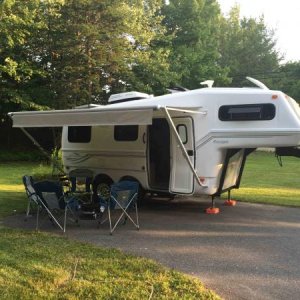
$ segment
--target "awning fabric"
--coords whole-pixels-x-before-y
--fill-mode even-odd
[[[153,108],[149,108],[125,110],[112,110],[101,108],[94,108],[90,109],[78,109],[54,111],[33,111],[9,113],[9,114],[13,121],[13,127],[51,127],[74,126],[110,125],[147,125],[152,123]]]

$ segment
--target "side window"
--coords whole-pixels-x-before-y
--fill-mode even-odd
[[[276,107],[272,104],[250,104],[246,105],[229,105],[221,106],[219,110],[219,119],[222,121],[244,121],[271,120],[275,117],[276,111]]]
[[[188,138],[187,129],[186,125],[182,124],[178,124],[176,128],[179,135],[183,144],[186,144],[188,142]]]
[[[136,141],[138,138],[138,125],[116,125],[114,128],[114,139],[117,141]]]
[[[68,141],[71,143],[89,143],[91,140],[91,126],[69,126],[68,129]]]

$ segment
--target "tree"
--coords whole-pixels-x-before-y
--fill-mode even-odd
[[[37,41],[41,31],[48,27],[41,11],[41,3],[37,0],[30,0],[26,1],[18,0],[3,0],[0,5],[0,41],[1,45],[0,52],[0,78],[1,100],[1,111],[3,115],[8,111],[24,109],[38,109],[42,107],[32,89],[40,81],[44,79],[47,75],[46,70],[42,68],[41,63],[43,52],[38,46]],[[43,1],[44,4],[49,3],[54,6],[61,1]]]
[[[128,30],[134,39],[133,48],[133,55],[131,60],[129,73],[127,69],[126,74],[122,74],[122,78],[124,78],[127,86],[130,88],[149,93],[160,94],[164,94],[167,88],[177,75],[171,71],[169,59],[170,51],[169,37],[168,36],[165,28],[162,23],[163,16],[160,14],[163,0],[153,0],[149,1],[141,0],[136,0],[134,6],[134,7],[139,13],[140,17],[135,19],[131,19],[131,29]]]
[[[42,49],[39,44],[40,34],[47,26],[41,9],[42,5],[48,4],[55,8],[62,1],[58,0],[46,0],[42,1],[34,0],[5,0],[0,3],[0,88],[1,95],[0,106],[0,118],[1,128],[0,135],[3,142],[0,147],[10,146],[10,141],[14,139],[9,136],[16,133],[11,131],[10,121],[7,115],[8,111],[29,110],[45,108],[46,101],[40,101],[38,91],[43,95],[42,99],[47,98],[47,91],[41,89],[40,82],[45,81],[48,72],[41,66],[41,59],[44,54]]]
[[[262,80],[264,80],[269,87],[273,89],[280,90],[287,94],[296,100],[300,103],[300,61],[296,62],[289,62],[280,66],[276,72],[269,73],[265,74]]]
[[[275,47],[277,42],[274,38],[274,31],[270,30],[266,25],[262,16],[259,20],[251,18],[240,18],[240,11],[239,6],[234,6],[231,10],[228,18],[222,18],[220,42],[220,49],[221,57],[220,62],[221,66],[229,68],[229,75],[233,81],[233,85],[239,85],[243,83],[245,76],[251,76],[258,77],[262,75],[266,72],[270,72],[278,69],[281,58]]]
[[[206,1],[202,0],[171,0],[165,6],[162,12],[165,16],[164,23],[168,30],[168,33],[173,36],[170,59],[173,71],[179,75],[178,83],[188,88],[196,88],[200,87],[200,82],[209,79],[215,79],[217,83],[221,84],[227,81],[226,76],[227,72],[226,68],[221,67],[218,63],[220,55],[218,51],[219,47],[219,29],[220,9],[217,1],[213,0]]]
[[[151,47],[155,42],[163,36],[164,30],[161,24],[161,17],[155,13],[160,8],[161,0],[149,1],[138,0],[124,1],[108,0],[99,2],[98,0],[67,0],[61,10],[59,18],[51,18],[51,24],[48,28],[49,43],[51,47],[44,59],[45,68],[47,65],[50,76],[49,81],[54,90],[55,99],[53,102],[56,108],[62,108],[94,102],[103,103],[108,98],[108,94],[127,90],[136,89],[147,92],[161,92],[164,84],[169,80],[167,58],[168,52],[162,49]]]
[[[162,18],[157,13],[162,4],[161,0],[146,1],[142,0],[125,0],[121,2],[116,0],[43,0],[31,0],[27,1],[17,0],[5,0],[0,5],[0,38],[1,46],[0,53],[0,81],[3,111],[26,109],[36,109],[48,107],[61,109],[92,102],[105,102],[109,93],[124,91],[130,89],[136,89],[147,92],[161,93],[172,77],[168,69],[168,50],[159,46],[158,41],[164,38],[164,28],[161,24]],[[3,109],[5,101],[7,108]]]
[[[169,49],[162,46],[166,41],[165,29],[162,23],[162,18],[159,14],[163,0],[150,0],[152,1],[138,0],[132,1],[128,0],[123,7],[120,7],[119,13],[123,16],[125,24],[122,35],[129,39],[130,43],[129,47],[125,48],[125,59],[123,59],[123,66],[118,73],[114,73],[115,80],[112,82],[111,89],[112,92],[118,92],[130,89],[142,91],[149,93],[161,94],[165,92],[167,87],[172,80],[175,74],[170,71],[168,58],[169,56]]]

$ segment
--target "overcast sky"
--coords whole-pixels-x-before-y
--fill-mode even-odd
[[[241,15],[248,17],[258,17],[263,14],[265,18],[267,26],[276,30],[277,45],[281,53],[285,55],[285,61],[300,61],[300,0],[248,0],[218,0],[221,6],[222,11],[226,14],[235,3],[239,3],[241,10]]]

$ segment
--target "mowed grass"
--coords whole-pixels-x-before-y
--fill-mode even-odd
[[[280,167],[274,153],[269,153],[258,151],[251,154],[248,158],[245,167],[244,172],[239,190],[232,190],[232,198],[239,200],[250,202],[273,204],[291,206],[300,206],[300,159],[292,157],[282,157],[283,166]]]
[[[166,268],[148,259],[126,255],[117,250],[111,249],[103,249],[87,244],[72,241],[65,238],[43,233],[27,232],[8,229],[0,229],[0,299],[139,299],[220,299],[216,295],[205,289],[199,281],[175,271]]]
[[[22,183],[22,176],[27,174],[30,175],[34,174],[38,175],[51,172],[51,168],[45,164],[33,163],[28,163],[12,162],[14,163],[1,162],[0,165],[0,217],[1,217],[15,213],[20,213],[25,211],[26,205],[26,196],[24,191],[24,187]]]
[[[217,295],[205,288],[199,280],[167,268],[148,259],[127,255],[115,249],[103,249],[89,244],[73,241],[64,236],[32,231],[25,231],[6,228],[0,225],[0,299],[109,299],[220,299]],[[49,168],[28,163],[8,164],[1,163],[0,168],[0,219],[14,212],[21,213],[21,219],[26,208],[26,198],[22,182],[22,175],[49,172]]]

